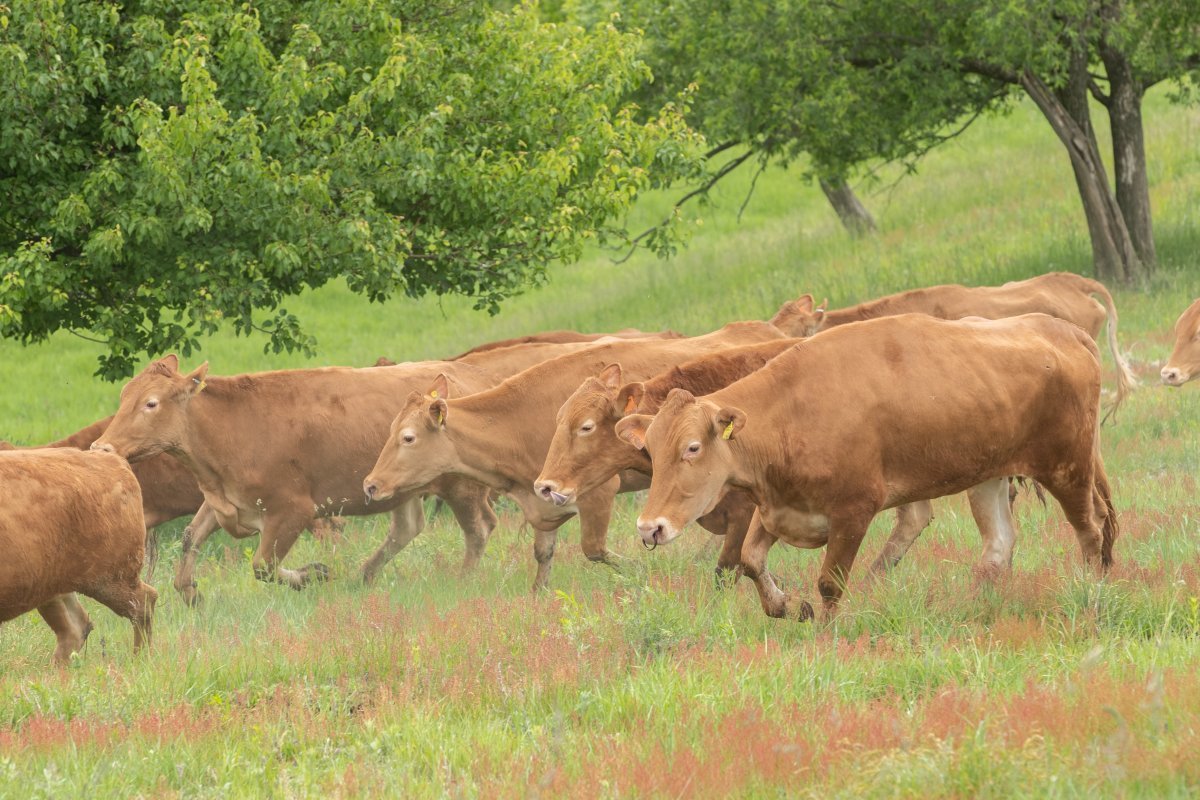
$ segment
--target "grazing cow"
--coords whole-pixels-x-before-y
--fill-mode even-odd
[[[1136,379],[1119,350],[1116,336],[1118,317],[1111,295],[1101,283],[1072,273],[1052,272],[1022,281],[1009,282],[997,287],[968,287],[960,285],[941,285],[901,292],[846,308],[826,311],[823,305],[814,309],[811,294],[784,304],[771,321],[791,336],[807,336],[849,323],[904,313],[920,313],[948,320],[972,316],[996,319],[1030,313],[1044,313],[1073,323],[1089,333],[1096,342],[1107,318],[1107,340],[1117,371],[1118,383],[1114,411],[1135,387]]]
[[[177,357],[171,355],[152,363],[122,389],[120,407],[109,428],[91,447],[119,453],[134,462],[167,451],[185,463],[195,476],[216,521],[235,538],[261,534],[253,565],[257,579],[277,581],[298,589],[328,573],[324,565],[313,564],[296,571],[279,566],[301,531],[317,517],[392,512],[391,528],[385,543],[362,567],[362,578],[370,582],[379,566],[420,531],[424,523],[421,494],[434,493],[445,499],[463,528],[467,546],[464,568],[475,563],[496,520],[486,502],[486,488],[466,480],[449,478],[378,503],[366,504],[358,488],[387,435],[388,426],[411,387],[425,385],[439,374],[448,372],[460,391],[471,392],[494,382],[474,367],[446,362],[422,362],[382,368],[327,368],[256,373],[229,377],[209,377],[206,364],[187,375],[179,374]],[[185,536],[185,557],[180,563],[177,585],[194,590],[188,555],[191,536]]]
[[[1161,369],[1161,381],[1168,386],[1179,387],[1200,375],[1200,298],[1191,304],[1181,315],[1175,325],[1175,344],[1166,365]]]
[[[61,664],[82,647],[93,625],[73,593],[83,593],[134,624],[134,649],[149,643],[156,591],[139,579],[145,552],[145,529],[139,484],[123,459],[110,455],[63,448],[0,452],[0,483],[4,488],[0,516],[0,623],[36,608],[58,637],[53,659]]]
[[[633,378],[647,378],[674,364],[731,346],[783,338],[776,328],[763,322],[734,323],[706,336],[672,340],[630,340],[597,344],[532,367],[492,389],[467,397],[447,399],[442,391],[435,397],[413,392],[392,425],[389,437],[363,487],[368,497],[389,498],[394,492],[406,492],[444,475],[468,476],[514,498],[535,531],[534,555],[538,565],[534,589],[546,587],[559,525],[578,512],[581,518],[582,548],[589,560],[613,563],[605,543],[613,499],[621,482],[616,478],[560,507],[543,501],[532,489],[554,434],[554,413],[584,377],[594,374],[604,365],[619,361]],[[614,389],[620,383],[620,375],[609,376]]]
[[[673,540],[687,523],[714,506],[730,487],[749,491],[759,509],[742,550],[743,573],[755,581],[766,614],[811,616],[811,607],[781,593],[765,567],[767,553],[778,538],[797,547],[827,547],[818,585],[828,615],[835,610],[868,524],[880,510],[976,487],[979,497],[991,493],[992,530],[985,532],[985,562],[1001,565],[1010,561],[1015,532],[1008,502],[1006,475],[1023,474],[1038,480],[1061,505],[1088,563],[1109,567],[1118,526],[1099,450],[1100,363],[1096,344],[1079,327],[1035,313],[994,322],[976,318],[952,322],[915,314],[889,317],[834,329],[790,349],[753,374],[699,400],[687,391],[673,389],[655,417],[633,414],[617,423],[617,435],[648,450],[655,465],[649,496],[637,525],[644,542],[655,545]]]

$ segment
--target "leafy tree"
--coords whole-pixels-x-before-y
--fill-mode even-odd
[[[618,4],[628,24],[643,28],[657,87],[697,82],[690,119],[717,143],[742,142],[759,155],[787,160],[808,152],[817,176],[836,179],[879,159],[899,159],[912,167],[921,156],[985,114],[1002,112],[1021,96],[1029,96],[1045,116],[1070,158],[1088,224],[1098,278],[1128,282],[1144,279],[1155,264],[1141,108],[1147,88],[1168,80],[1186,92],[1200,65],[1200,4],[1194,0],[991,0],[970,3],[941,0],[671,0],[634,0]],[[1112,132],[1115,190],[1107,175],[1091,118],[1089,94],[1106,107]],[[572,14],[610,12],[618,5],[605,0],[569,0],[564,5]]]
[[[200,336],[230,322],[238,333],[262,331],[275,352],[316,344],[280,304],[286,297],[343,275],[351,289],[379,302],[395,294],[465,293],[493,313],[503,299],[544,278],[547,263],[580,255],[582,246],[651,184],[696,173],[701,142],[670,102],[642,113],[623,99],[649,78],[636,37],[604,24],[591,28],[545,24],[528,8],[499,11],[471,0],[264,0],[243,4],[219,0],[132,0],[120,4],[70,0],[0,0],[0,240],[0,335],[35,342],[63,329],[107,344],[98,373],[111,380],[129,373],[136,355],[175,349],[191,352]]]

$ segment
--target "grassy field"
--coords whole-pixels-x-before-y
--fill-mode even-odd
[[[327,562],[336,579],[300,593],[254,581],[245,544],[218,535],[206,546],[199,573],[205,605],[192,612],[175,597],[170,581],[180,525],[163,532],[155,647],[132,656],[130,626],[85,599],[97,625],[85,653],[66,671],[47,666],[54,638],[34,614],[0,627],[0,797],[670,797],[691,796],[950,797],[1195,796],[1200,787],[1200,533],[1194,477],[1200,467],[1200,393],[1162,389],[1156,379],[1175,317],[1200,291],[1200,114],[1150,100],[1147,136],[1162,271],[1148,291],[1116,291],[1123,344],[1144,384],[1102,439],[1122,528],[1115,570],[1102,581],[1082,570],[1073,535],[1058,509],[1019,499],[1020,535],[1013,574],[993,583],[977,577],[978,536],[961,497],[937,502],[935,522],[893,574],[869,581],[864,568],[885,540],[891,515],[876,520],[836,621],[817,625],[766,619],[748,582],[720,591],[711,578],[717,550],[701,530],[652,553],[642,552],[633,534],[638,498],[623,498],[614,517],[609,546],[626,558],[621,573],[590,564],[577,552],[578,525],[565,525],[548,596],[530,596],[533,537],[507,505],[478,572],[460,577],[461,538],[449,515],[439,517],[367,590],[351,578],[386,531],[383,518],[355,519],[335,541],[301,540],[288,563]],[[550,282],[489,319],[458,298],[369,306],[335,285],[288,304],[320,339],[320,363],[368,364],[380,355],[407,359],[445,356],[482,341],[548,328],[671,327],[694,334],[736,318],[767,318],[783,300],[808,290],[836,305],[936,282],[994,283],[1056,269],[1088,272],[1090,249],[1066,158],[1032,106],[1020,106],[1011,116],[981,124],[930,158],[917,176],[895,183],[895,169],[865,198],[883,226],[879,236],[855,242],[843,234],[819,193],[789,172],[765,172],[740,223],[735,217],[752,178],[747,172],[722,189],[686,251],[670,262],[641,255],[617,267],[603,253],[552,271]],[[30,443],[56,438],[114,410],[118,387],[93,381],[95,346],[64,335],[30,349],[0,342],[0,437]],[[215,374],[305,364],[303,358],[262,355],[260,340],[218,337],[203,346]],[[787,585],[814,597],[820,553],[778,547],[771,564]],[[638,213],[646,221],[662,214],[666,197],[649,198]]]

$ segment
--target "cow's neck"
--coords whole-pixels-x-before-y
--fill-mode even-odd
[[[453,443],[464,475],[502,492],[529,491],[540,472],[541,462],[535,463],[534,455],[542,437],[538,435],[545,422],[553,423],[553,413],[546,418],[524,402],[517,392],[488,391],[450,402],[447,431]],[[548,451],[548,443],[541,451]]]

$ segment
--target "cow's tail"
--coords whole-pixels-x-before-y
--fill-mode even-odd
[[[1101,559],[1102,568],[1106,571],[1113,565],[1113,546],[1119,534],[1117,515],[1112,502],[1111,488],[1100,456],[1097,441],[1097,446],[1095,458],[1093,487],[1094,495],[1094,504],[1098,514],[1102,511],[1104,515],[1102,526]]]
[[[1117,410],[1137,386],[1137,380],[1119,348],[1117,338],[1118,316],[1112,296],[1103,283],[1081,276],[1076,276],[1082,283],[1088,293],[1099,297],[1106,310],[1107,316],[1107,342],[1117,370],[1117,395],[1115,401],[1105,414],[1103,421],[1107,421],[1109,417],[1114,417]]]

